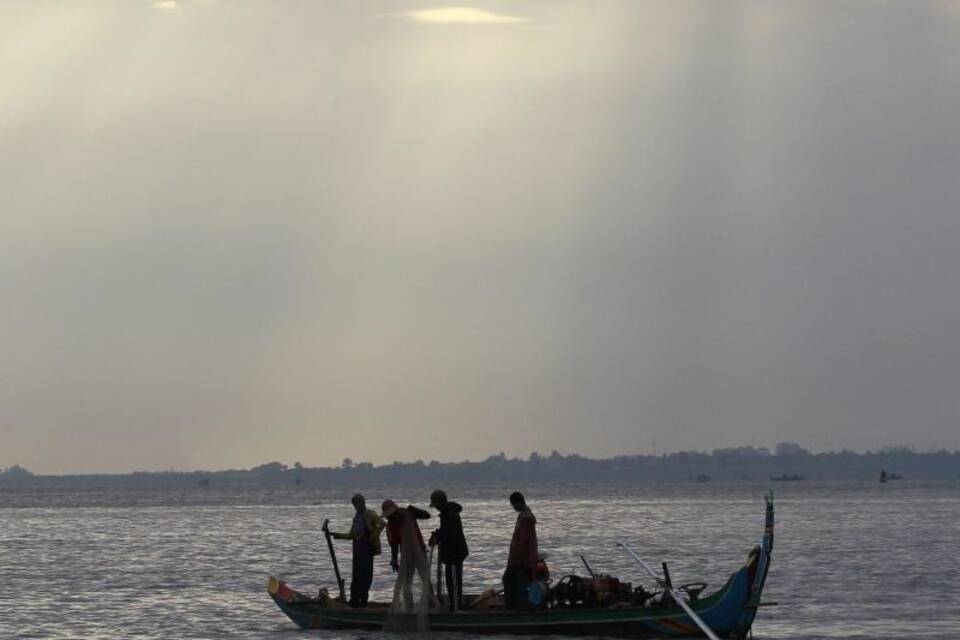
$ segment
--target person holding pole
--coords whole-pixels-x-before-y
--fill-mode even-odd
[[[349,605],[356,607],[366,607],[373,578],[374,557],[381,553],[380,535],[387,522],[373,510],[366,508],[365,497],[358,493],[353,496],[351,501],[356,511],[350,531],[341,533],[331,532],[333,538],[352,540],[352,569]],[[323,524],[326,532],[327,524]]]
[[[445,492],[437,489],[430,495],[430,505],[439,511],[440,521],[440,527],[431,538],[431,544],[439,544],[439,561],[445,566],[445,580],[447,587],[449,611],[459,611],[462,607],[462,585],[463,563],[469,553],[463,530],[461,518],[462,506],[455,502],[449,501]]]

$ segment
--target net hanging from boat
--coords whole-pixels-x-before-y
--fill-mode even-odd
[[[409,631],[414,630],[421,632],[429,631],[429,614],[434,598],[431,588],[429,562],[421,543],[422,538],[418,531],[416,520],[410,512],[403,508],[399,550],[400,554],[398,575],[394,587],[393,599],[384,624],[384,629],[392,631]],[[419,582],[419,589],[415,588],[414,582]]]

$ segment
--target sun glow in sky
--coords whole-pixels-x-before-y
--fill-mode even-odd
[[[405,15],[419,22],[454,24],[506,24],[527,22],[526,18],[510,15],[502,14],[475,8],[450,6],[428,9],[411,11]]]

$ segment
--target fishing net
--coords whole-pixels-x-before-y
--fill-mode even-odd
[[[404,515],[401,532],[399,569],[394,588],[393,599],[384,624],[384,629],[388,631],[412,631],[425,632],[429,631],[429,613],[434,603],[430,580],[430,562],[421,546],[415,518],[409,513]],[[416,581],[419,588],[415,588]]]

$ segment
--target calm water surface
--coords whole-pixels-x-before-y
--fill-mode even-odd
[[[0,638],[321,638],[328,640],[375,638],[379,635],[299,631],[273,604],[264,590],[268,575],[276,574],[306,592],[335,582],[319,525],[325,516],[344,529],[351,519],[350,490],[293,489],[268,491],[201,489],[189,491],[0,491]],[[765,599],[780,606],[761,609],[754,629],[756,638],[958,639],[960,628],[960,483],[920,485],[904,482],[890,485],[795,483],[777,484],[777,539]],[[737,568],[762,535],[764,486],[755,485],[670,485],[523,487],[538,518],[541,550],[549,553],[554,576],[581,570],[578,554],[585,553],[595,569],[636,581],[641,575],[614,543],[618,538],[632,542],[649,561],[669,560],[675,582],[704,580],[717,587]],[[460,487],[448,492],[465,506],[464,521],[471,550],[465,577],[467,589],[474,592],[498,583],[514,518],[505,497],[513,487]],[[431,486],[418,489],[366,488],[370,503],[386,497],[425,506]],[[378,562],[374,586],[378,599],[386,599],[392,583],[385,558]],[[349,543],[338,543],[341,566],[349,571]]]

